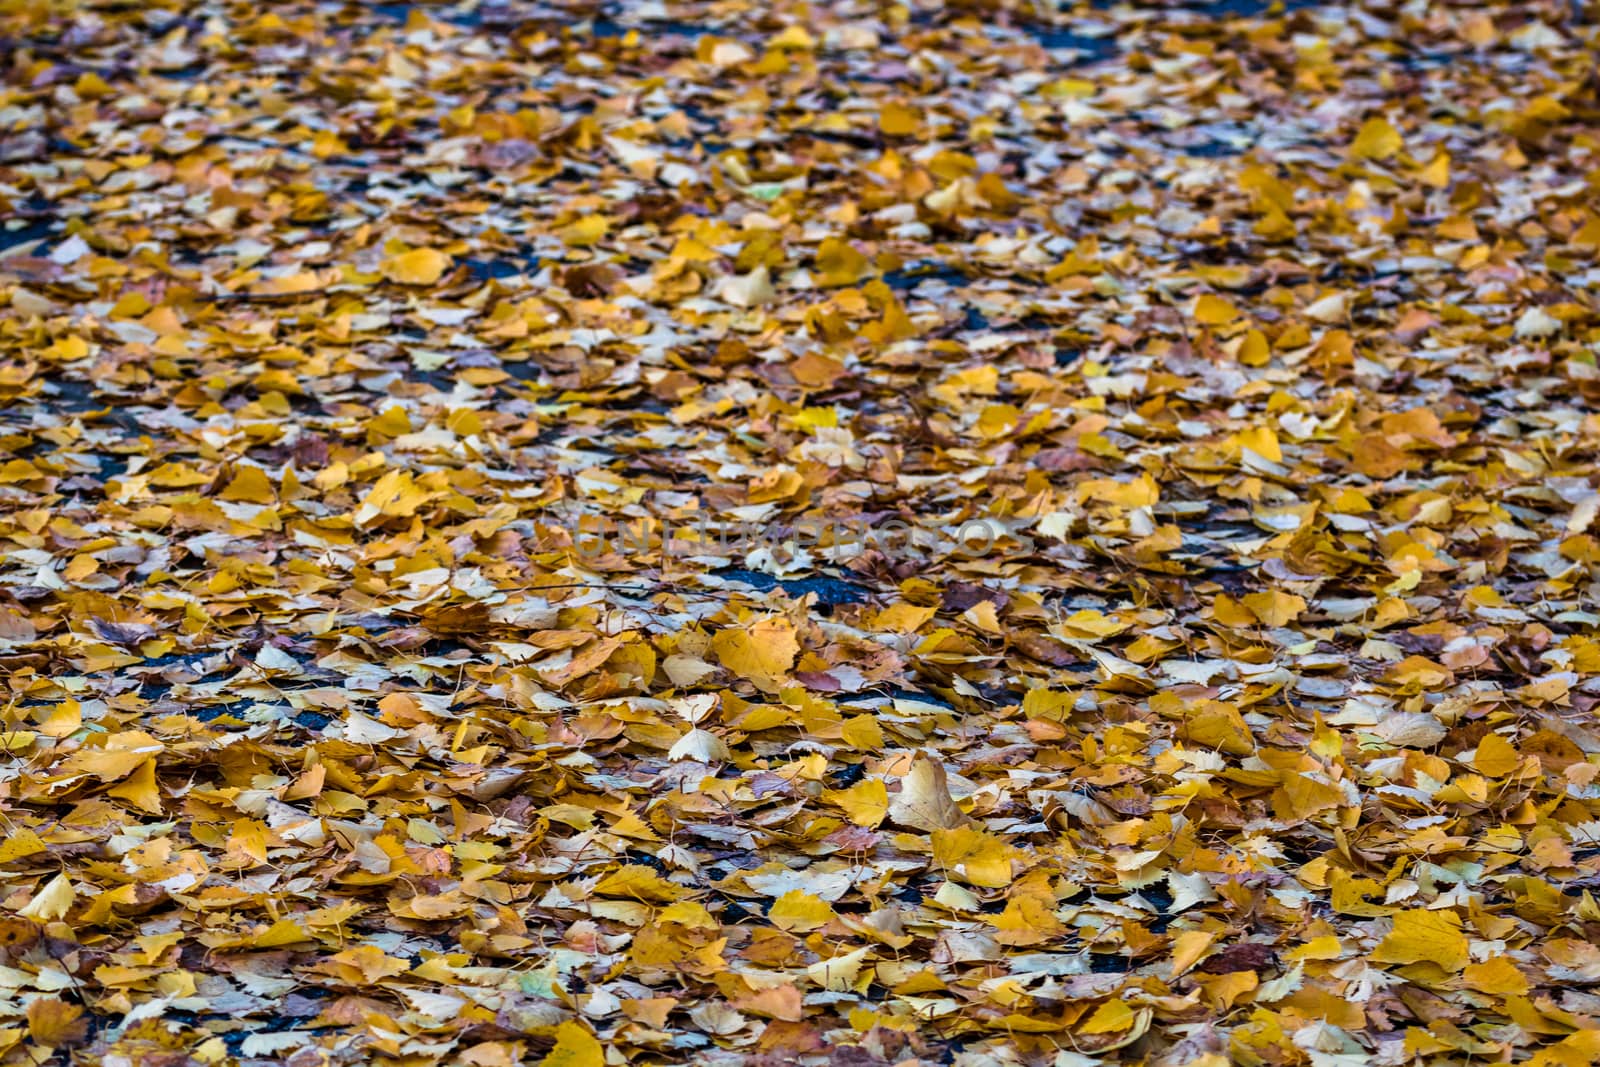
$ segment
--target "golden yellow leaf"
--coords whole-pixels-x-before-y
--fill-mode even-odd
[[[883,107],[879,114],[879,127],[888,136],[911,136],[921,128],[922,117],[919,112],[898,102],[890,102]]]
[[[1270,427],[1257,426],[1239,433],[1236,438],[1241,446],[1274,463],[1282,462],[1283,456],[1278,436]]]
[[[605,876],[595,887],[595,892],[602,895],[635,898],[650,901],[674,901],[683,896],[685,891],[682,887],[663,878],[650,867],[630,863]]]
[[[1496,41],[1497,31],[1493,20],[1487,13],[1477,12],[1463,19],[1457,31],[1463,39],[1479,49],[1485,47]]]
[[[1531,984],[1526,976],[1505,956],[1497,956],[1480,963],[1469,964],[1463,969],[1462,978],[1465,984],[1484,993],[1506,996],[1522,996],[1531,989]]]
[[[1472,762],[1474,768],[1486,777],[1495,778],[1509,774],[1521,767],[1523,760],[1522,756],[1514,746],[1498,734],[1490,733],[1481,738],[1477,746]]]
[[[30,730],[10,730],[0,732],[0,751],[15,753],[24,752],[33,745],[39,736],[37,732]]]
[[[279,919],[268,928],[256,936],[252,942],[255,947],[264,949],[308,942],[314,939],[301,923],[286,917]]]
[[[712,638],[711,647],[719,662],[737,676],[752,682],[760,689],[769,692],[778,692],[792,667],[800,648],[792,623],[781,617],[768,617],[741,629],[723,629]]]
[[[1278,627],[1286,626],[1294,622],[1308,607],[1306,600],[1298,595],[1275,590],[1271,590],[1247,595],[1240,602],[1264,625]]]
[[[324,287],[324,279],[314,271],[300,271],[271,278],[253,287],[254,292],[261,295],[279,296],[314,292]]]
[[[571,247],[586,247],[594,245],[605,236],[609,228],[609,220],[603,215],[591,214],[563,228],[560,232],[562,240]]]
[[[1095,502],[1105,503],[1124,508],[1150,507],[1160,500],[1160,486],[1146,473],[1124,483],[1111,479],[1087,479],[1077,486],[1077,497],[1080,503]]]
[[[657,921],[664,923],[673,923],[694,929],[701,929],[715,931],[720,929],[720,925],[704,906],[696,902],[683,900],[672,904],[662,910],[657,916]]]
[[[998,888],[1010,885],[1012,878],[1012,859],[1016,850],[1002,839],[984,830],[969,826],[932,830],[933,857],[936,863],[947,873],[981,887]]]
[[[239,467],[234,477],[223,490],[220,495],[222,499],[270,505],[275,501],[274,487],[264,471],[257,467],[245,465]]]
[[[1350,147],[1350,153],[1353,158],[1378,160],[1386,159],[1400,151],[1404,143],[1399,133],[1385,119],[1376,117],[1365,122]]]
[[[1422,168],[1418,176],[1422,183],[1436,189],[1443,189],[1448,187],[1450,183],[1450,174],[1451,158],[1448,152],[1441,149],[1436,154],[1429,164]]]
[[[1185,973],[1202,958],[1216,939],[1216,932],[1201,930],[1189,930],[1179,933],[1173,940],[1170,977],[1175,978]]]
[[[70,756],[65,765],[73,773],[87,773],[107,782],[120,780],[148,760],[152,751],[160,751],[161,745],[156,739],[141,731],[131,731],[126,733],[114,735],[106,740],[104,748],[82,750]]]
[[[930,606],[920,606],[901,601],[893,604],[879,611],[871,624],[874,630],[908,633],[914,633],[937,614],[937,608]]]
[[[156,774],[156,762],[152,759],[146,759],[135,772],[120,784],[107,791],[109,796],[127,800],[142,810],[151,814],[161,814],[163,810]]]
[[[14,829],[0,839],[0,864],[6,863],[45,851],[47,847],[35,831],[24,827]]]
[[[867,715],[859,715],[846,720],[841,728],[841,738],[845,744],[858,751],[877,751],[883,748],[885,741],[882,729],[875,718]]]
[[[869,266],[868,260],[847,241],[834,237],[827,237],[821,243],[816,254],[817,283],[825,287],[837,287],[855,284],[864,276]]]
[[[382,516],[395,517],[407,517],[413,515],[429,498],[429,494],[418,486],[409,471],[393,470],[387,472],[376,482],[363,500],[355,515],[357,525],[368,525]]]
[[[1568,1035],[1556,1044],[1540,1050],[1526,1062],[1526,1067],[1594,1067],[1595,1063],[1600,1062],[1600,1029],[1585,1029]]]
[[[1196,299],[1190,315],[1202,326],[1221,326],[1229,324],[1239,319],[1242,315],[1237,308],[1226,300],[1213,294],[1201,294]]]
[[[768,47],[775,50],[801,50],[808,51],[816,48],[816,40],[804,26],[799,24],[791,24],[769,39],[767,43]]]
[[[1370,957],[1374,962],[1408,964],[1422,962],[1433,963],[1447,971],[1460,971],[1469,961],[1469,946],[1459,915],[1452,911],[1417,909],[1410,909],[1395,913],[1393,929],[1372,952]]]
[[[454,263],[449,255],[432,248],[418,248],[402,253],[387,257],[380,263],[380,271],[385,278],[398,284],[424,286],[436,284]]]
[[[1328,809],[1337,807],[1346,801],[1346,795],[1339,786],[1319,781],[1299,772],[1285,771],[1282,776],[1282,783],[1272,796],[1274,813],[1282,820],[1301,821]]]
[[[842,992],[850,990],[856,983],[871,949],[864,947],[848,953],[821,961],[808,967],[806,974],[814,983],[831,992]]]
[[[1129,623],[1094,610],[1084,609],[1067,616],[1059,625],[1059,632],[1066,636],[1089,639],[1097,639],[1115,635],[1129,629]]]
[[[560,1023],[556,1030],[556,1044],[540,1062],[540,1067],[605,1067],[605,1052],[603,1046],[588,1029],[579,1023],[568,1020]]]
[[[785,893],[774,901],[767,914],[777,928],[790,932],[807,932],[820,928],[835,918],[835,913],[829,904],[812,894],[796,889]]]
[[[991,921],[996,929],[995,939],[997,943],[1008,946],[1023,946],[1041,944],[1062,935],[1067,930],[1055,914],[1057,902],[1049,886],[1049,877],[1042,872],[1036,871],[1030,873],[1013,888],[1004,910]]]
[[[1343,954],[1343,948],[1337,936],[1329,934],[1317,937],[1296,948],[1284,953],[1284,957],[1291,961],[1322,960],[1339,959]]]
[[[1113,999],[1101,1003],[1083,1024],[1078,1028],[1081,1034],[1095,1034],[1117,1032],[1126,1030],[1133,1025],[1136,1017],[1134,1012],[1122,999]]]
[[[885,783],[879,778],[868,778],[844,790],[829,790],[824,793],[825,799],[840,806],[853,824],[871,829],[877,827],[889,812],[889,797]]]

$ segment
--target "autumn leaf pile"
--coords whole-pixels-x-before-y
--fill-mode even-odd
[[[716,1064],[1588,1065],[1600,1058],[1600,479],[1600,30],[1571,3],[1106,6],[643,2],[601,7],[2,0],[0,32],[0,1050],[7,1065]]]

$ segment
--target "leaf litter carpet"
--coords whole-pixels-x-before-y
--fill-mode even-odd
[[[0,1],[0,633],[0,1054],[6,1064],[719,1064],[1588,1065],[1600,1057],[1600,647],[1596,643],[1600,80],[1594,20],[1569,3],[1107,6],[647,3],[599,7]]]

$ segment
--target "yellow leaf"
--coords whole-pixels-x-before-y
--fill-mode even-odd
[[[731,754],[725,742],[719,736],[709,731],[696,728],[691,730],[673,744],[667,755],[670,761],[691,760],[702,763],[725,761],[731,759]]]
[[[319,130],[314,136],[312,141],[311,154],[319,159],[327,159],[333,156],[350,152],[348,145],[331,130]]]
[[[1430,162],[1419,173],[1419,180],[1424,184],[1437,189],[1443,189],[1449,187],[1451,158],[1449,154],[1441,149]]]
[[[156,777],[156,765],[154,759],[146,759],[135,772],[119,785],[109,790],[107,795],[126,800],[142,810],[152,814],[161,814],[163,809]]]
[[[405,960],[389,956],[378,947],[370,944],[363,944],[335,954],[318,965],[319,969],[342,977],[354,984],[362,983],[371,984],[408,971],[409,967]]]
[[[761,620],[743,629],[723,629],[712,638],[711,647],[721,664],[738,676],[752,682],[766,692],[778,692],[793,665],[800,648],[792,624],[779,616]]]
[[[769,270],[764,264],[758,266],[748,274],[730,277],[723,282],[719,290],[720,298],[736,307],[749,308],[772,302],[778,295],[771,283]]]
[[[846,992],[855,985],[870,948],[861,948],[841,956],[819,962],[807,968],[807,976],[816,984],[831,992]]]
[[[767,42],[769,48],[777,50],[814,50],[816,46],[815,38],[802,26],[798,24],[791,24],[774,36]]]
[[[692,901],[678,901],[662,910],[656,918],[662,923],[673,923],[694,929],[702,929],[715,931],[720,929],[720,923],[701,905]]]
[[[630,864],[621,867],[604,878],[596,885],[595,892],[600,895],[630,897],[653,901],[675,901],[684,895],[683,888],[665,879],[648,866]]]
[[[1102,1003],[1079,1029],[1081,1034],[1094,1034],[1118,1032],[1128,1029],[1135,1020],[1135,1012],[1121,999],[1113,999]]]
[[[563,228],[560,232],[563,241],[570,246],[585,247],[593,245],[603,238],[608,231],[609,223],[605,216],[591,214]]]
[[[14,829],[0,840],[0,864],[6,863],[45,851],[47,847],[33,830],[25,828]]]
[[[1083,639],[1096,639],[1112,636],[1129,629],[1129,623],[1117,619],[1108,617],[1097,611],[1090,609],[1083,609],[1073,613],[1060,623],[1058,632],[1063,635]]]
[[[1171,953],[1171,978],[1175,978],[1185,973],[1201,959],[1216,939],[1216,933],[1211,931],[1197,930],[1187,930],[1174,937]]]
[[[255,937],[254,947],[265,949],[312,941],[313,937],[300,923],[287,917],[278,919],[273,925]]]
[[[1344,292],[1333,292],[1321,297],[1305,307],[1303,314],[1313,321],[1331,325],[1345,320],[1349,313],[1350,295]]]
[[[1264,366],[1269,362],[1271,355],[1270,347],[1263,331],[1252,329],[1246,332],[1238,342],[1236,357],[1241,363],[1250,366]]]
[[[1591,1067],[1600,1060],[1600,1030],[1591,1029],[1572,1033],[1556,1044],[1540,1051],[1526,1063],[1526,1067]]]
[[[1468,965],[1463,971],[1463,980],[1470,987],[1489,994],[1508,996],[1522,996],[1532,988],[1529,979],[1505,956],[1497,956],[1484,962]]]
[[[604,1047],[585,1027],[576,1022],[569,1020],[561,1022],[556,1031],[557,1041],[555,1046],[540,1062],[540,1067],[604,1067],[605,1061]]]
[[[1497,32],[1494,22],[1488,15],[1480,12],[1464,19],[1457,31],[1462,38],[1476,47],[1483,48],[1496,41]]]
[[[815,268],[818,275],[817,284],[829,288],[852,285],[864,276],[869,266],[867,258],[846,241],[835,237],[828,237],[822,241],[816,254]]]
[[[835,918],[835,913],[829,904],[812,894],[796,889],[785,893],[775,900],[767,915],[778,928],[787,932],[807,932],[820,928]]]
[[[1127,482],[1119,482],[1113,479],[1088,479],[1078,485],[1076,492],[1079,503],[1100,502],[1126,508],[1150,507],[1157,503],[1160,497],[1160,485],[1146,472],[1138,478]]]
[[[1455,912],[1412,909],[1395,914],[1393,929],[1372,952],[1370,957],[1374,962],[1407,964],[1422,962],[1434,963],[1447,971],[1460,971],[1469,961],[1469,945],[1459,916]]]
[[[1026,876],[1012,891],[1004,911],[991,921],[997,930],[995,937],[997,943],[1008,946],[1023,946],[1039,944],[1051,940],[1064,932],[1066,928],[1055,915],[1056,899],[1050,888],[1048,875],[1040,870]]]
[[[1327,960],[1340,958],[1344,952],[1337,936],[1328,933],[1315,938],[1301,946],[1284,953],[1284,958],[1292,962],[1312,960]]]
[[[984,830],[971,827],[961,827],[950,830],[933,830],[932,835],[933,857],[946,872],[956,875],[971,884],[983,887],[998,888],[1010,885],[1012,877],[1011,862],[1015,849],[1004,840]]]
[[[1278,627],[1287,626],[1308,608],[1306,600],[1298,595],[1272,590],[1248,595],[1242,598],[1241,603],[1264,625]]]
[[[386,473],[374,484],[355,513],[355,522],[361,526],[369,525],[381,516],[396,517],[411,517],[429,498],[429,493],[418,487],[409,471],[391,470]]]
[[[1507,775],[1518,769],[1522,763],[1522,757],[1515,747],[1499,735],[1490,733],[1484,736],[1479,742],[1472,762],[1474,769],[1487,777],[1495,778]]]
[[[380,271],[385,278],[395,283],[409,285],[434,285],[451,267],[453,262],[450,256],[431,248],[420,248],[385,258],[380,265]]]
[[[938,608],[930,606],[918,606],[901,601],[886,607],[877,613],[871,624],[872,630],[905,633],[913,633],[935,616]]]
[[[291,274],[284,275],[269,279],[254,287],[253,291],[260,295],[290,295],[300,293],[313,292],[323,287],[323,279],[315,271],[302,271]]]
[[[879,114],[879,128],[888,136],[911,136],[919,130],[922,120],[921,113],[898,102],[889,102]]]
[[[1247,755],[1255,751],[1255,745],[1249,727],[1236,707],[1222,702],[1207,701],[1194,706],[1186,713],[1181,730],[1181,739],[1192,744],[1236,755]]]
[[[1239,433],[1236,438],[1242,447],[1274,463],[1282,462],[1283,456],[1279,440],[1276,434],[1270,427],[1258,426]]]
[[[23,752],[34,744],[38,736],[37,732],[30,730],[14,730],[0,732],[0,751],[16,753]]]
[[[64,919],[76,898],[75,890],[65,874],[59,874],[37,892],[29,903],[19,910],[18,914],[41,923]]]
[[[877,827],[887,815],[889,807],[889,799],[885,783],[880,779],[865,779],[845,790],[827,790],[824,794],[825,799],[840,806],[855,825],[871,829]]]
[[[1347,799],[1342,789],[1335,785],[1318,781],[1298,772],[1284,771],[1282,785],[1272,796],[1274,813],[1278,818],[1298,822],[1322,811],[1337,807]]]
[[[1386,159],[1399,151],[1403,146],[1403,141],[1399,133],[1384,118],[1371,118],[1363,125],[1350,149],[1351,156],[1358,159]]]
[[[220,499],[268,505],[273,504],[275,497],[273,485],[263,470],[253,466],[241,466],[234,477],[222,491]]]
[[[1357,878],[1335,867],[1329,873],[1331,891],[1330,903],[1336,913],[1366,918],[1379,917],[1390,914],[1392,909],[1384,905],[1368,902],[1367,897],[1383,896],[1383,887],[1373,880]]]
[[[1222,326],[1233,322],[1241,317],[1241,313],[1230,302],[1212,294],[1202,294],[1197,297],[1191,314],[1196,322],[1204,326]]]
[[[86,773],[94,775],[104,782],[118,781],[130,774],[148,760],[151,754],[161,750],[160,742],[150,735],[141,731],[130,731],[111,735],[105,742],[106,747],[101,749],[81,750],[70,757],[63,766],[73,773]]]
[[[72,362],[85,358],[90,351],[87,342],[78,336],[67,336],[58,339],[44,350],[43,355],[53,362]]]
[[[1391,667],[1382,677],[1385,682],[1403,687],[1408,693],[1452,684],[1454,680],[1453,672],[1443,666],[1418,655],[1411,655]]]
[[[841,729],[841,739],[852,748],[858,751],[873,751],[881,749],[884,744],[884,736],[881,728],[876,719],[868,715],[859,715],[846,720]]]

